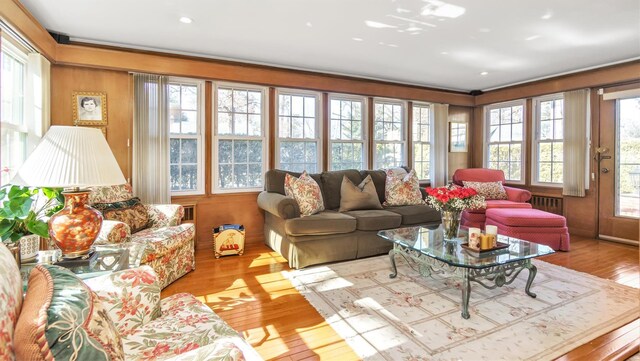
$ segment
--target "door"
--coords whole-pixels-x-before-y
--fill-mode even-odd
[[[596,150],[596,156],[599,166],[599,238],[637,243],[639,234],[640,202],[640,96],[634,96],[600,101],[600,138]]]

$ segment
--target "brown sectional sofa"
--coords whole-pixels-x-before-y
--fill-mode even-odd
[[[347,170],[326,172],[310,175],[320,186],[324,201],[325,211],[306,217],[300,217],[300,211],[295,200],[284,195],[284,179],[287,172],[299,178],[300,173],[290,172],[275,169],[267,172],[265,178],[265,190],[258,195],[258,206],[265,211],[265,223],[264,227],[265,243],[288,260],[290,267],[297,269],[316,264],[347,260],[387,253],[391,248],[391,243],[376,236],[378,230],[416,225],[432,225],[440,222],[440,213],[429,206],[421,205],[386,207],[382,210],[358,210],[339,213],[342,176],[346,176],[357,186],[368,174],[372,177],[380,202],[384,203],[386,173],[381,170],[369,171]]]

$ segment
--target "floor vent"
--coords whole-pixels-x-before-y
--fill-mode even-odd
[[[563,215],[563,199],[560,197],[554,197],[538,195],[533,195],[530,201],[534,209],[538,209],[544,211],[560,215]]]

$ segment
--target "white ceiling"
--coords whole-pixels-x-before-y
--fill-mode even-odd
[[[27,8],[47,30],[70,35],[70,40],[234,60],[291,68],[362,77],[448,89],[467,91],[478,89],[485,90],[592,67],[640,58],[640,0],[542,0],[530,1],[498,0],[333,0],[77,0],[21,0]],[[178,22],[183,15],[192,18],[191,25]]]

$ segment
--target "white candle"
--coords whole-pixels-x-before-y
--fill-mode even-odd
[[[480,238],[481,232],[480,228],[469,227],[468,231],[469,239],[468,244],[469,242],[469,247],[476,249],[480,249]]]
[[[497,226],[491,225],[486,225],[485,228],[485,232],[486,234],[490,234],[497,235],[498,234],[498,230]]]

